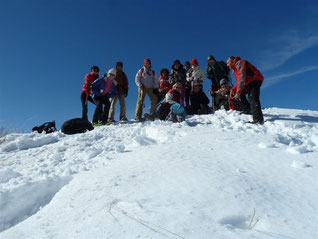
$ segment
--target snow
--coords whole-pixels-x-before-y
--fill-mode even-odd
[[[185,238],[225,238],[229,239],[246,238],[255,239],[276,238],[281,239],[318,238],[318,161],[318,112],[312,111],[272,108],[264,109],[265,125],[253,125],[245,123],[251,118],[233,111],[218,111],[214,114],[188,117],[185,122],[175,123],[159,121],[139,123],[132,122],[100,127],[84,134],[68,135],[58,132],[46,135],[36,133],[10,134],[0,146],[0,238]],[[255,213],[253,224],[258,221],[250,231],[249,227],[254,209]]]

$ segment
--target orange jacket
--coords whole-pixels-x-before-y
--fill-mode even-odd
[[[265,79],[264,78],[258,69],[253,65],[247,61],[241,60],[241,58],[237,56],[234,60],[231,66],[231,69],[233,69],[237,84],[231,89],[233,90],[239,95],[243,93],[243,89],[251,83],[251,82],[256,81],[262,81]]]

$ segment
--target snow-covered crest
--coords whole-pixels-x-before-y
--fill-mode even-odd
[[[47,135],[34,133],[26,134],[10,134],[0,146],[0,231],[0,238],[231,238],[318,238],[316,227],[318,220],[318,187],[317,183],[318,129],[318,112],[272,108],[264,110],[265,124],[261,126],[245,124],[249,117],[235,112],[218,111],[214,115],[194,116],[179,124],[158,121],[141,123],[130,123],[97,128],[93,131],[78,135],[66,136],[59,132]],[[255,219],[260,220],[252,230],[247,230],[255,207]]]

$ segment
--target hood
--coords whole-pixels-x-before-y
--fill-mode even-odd
[[[235,68],[235,64],[242,59],[238,56],[237,55],[234,59],[232,64],[231,67],[233,70]]]

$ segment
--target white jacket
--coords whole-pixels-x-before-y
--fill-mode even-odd
[[[193,67],[187,72],[187,76],[186,80],[191,83],[197,83],[202,84],[205,78],[205,74],[203,69],[199,66],[195,67]]]
[[[155,73],[152,69],[147,70],[144,66],[143,68],[138,71],[135,78],[135,82],[138,88],[144,87],[145,88],[158,88],[159,86],[159,81]]]

